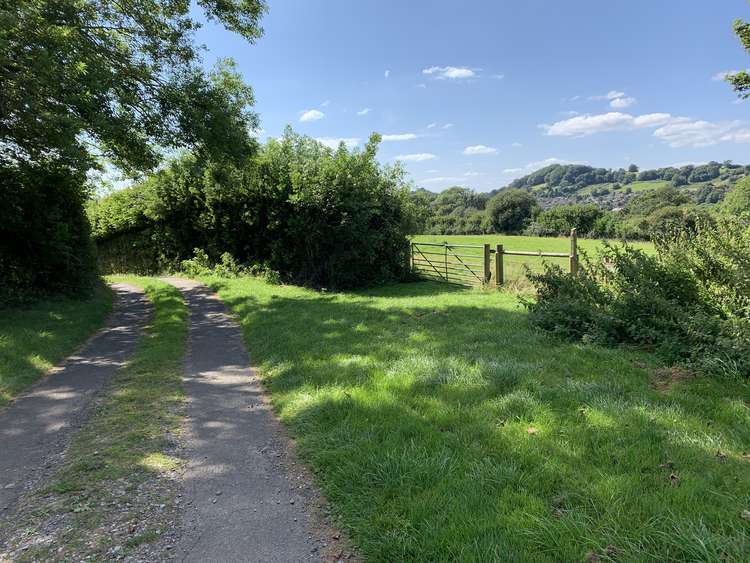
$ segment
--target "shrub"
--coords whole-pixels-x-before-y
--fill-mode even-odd
[[[242,264],[260,265],[264,270],[276,272],[281,279],[319,287],[350,288],[399,279],[407,274],[408,235],[413,226],[414,210],[400,167],[383,167],[375,159],[379,138],[375,135],[362,151],[348,151],[343,145],[334,151],[311,139],[287,130],[280,140],[270,140],[255,157],[239,168],[223,163],[207,163],[185,155],[119,199],[111,196],[91,206],[91,218],[103,265],[117,262],[111,255],[122,256],[123,239],[133,249],[134,267],[147,262],[153,270],[176,268],[184,260],[193,260],[194,248],[202,249],[209,264],[216,264],[226,252]],[[116,209],[124,205],[133,205],[124,218],[117,221],[108,220],[109,215],[120,216]],[[185,267],[203,266],[200,261]]]
[[[631,344],[653,349],[669,362],[689,364],[706,371],[748,375],[750,371],[750,258],[746,252],[750,239],[750,226],[738,220],[727,220],[718,225],[701,224],[692,232],[681,230],[659,238],[656,256],[651,256],[630,247],[607,246],[595,260],[584,257],[579,275],[572,275],[555,266],[547,266],[541,274],[526,273],[537,290],[537,299],[526,302],[532,323],[543,329],[569,338],[599,342],[608,345]]]
[[[80,293],[90,291],[96,279],[96,268],[94,248],[90,238],[89,226],[84,213],[83,204],[86,193],[83,176],[66,168],[52,165],[40,166],[18,163],[0,165],[0,183],[3,189],[3,201],[0,207],[0,301],[23,299],[49,293]]]

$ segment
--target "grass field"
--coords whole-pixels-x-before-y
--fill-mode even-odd
[[[505,250],[556,252],[566,253],[570,251],[570,238],[493,235],[418,235],[411,238],[416,242],[423,242],[438,243],[447,242],[451,244],[481,245],[487,243],[493,248],[498,244],[503,244]],[[505,279],[511,282],[522,280],[524,276],[524,265],[535,271],[539,271],[543,262],[558,264],[567,270],[569,261],[565,258],[546,258],[511,256],[504,256]],[[600,240],[586,239],[579,239],[578,244],[579,249],[591,256],[595,256],[602,244]],[[653,244],[645,242],[632,242],[631,245],[649,252],[653,251]],[[461,253],[480,256],[483,250],[467,248],[461,249]]]
[[[166,437],[178,433],[183,393],[181,383],[182,364],[187,330],[187,311],[179,291],[166,283],[149,278],[121,277],[115,279],[143,287],[154,307],[153,318],[135,355],[126,367],[117,372],[104,400],[98,406],[94,415],[75,436],[66,453],[64,464],[51,479],[47,488],[38,493],[32,503],[33,509],[15,518],[16,533],[10,534],[14,542],[30,542],[34,547],[24,551],[20,560],[49,561],[112,560],[128,556],[135,549],[159,537],[176,518],[174,498],[177,481],[168,478],[170,471],[177,467],[179,460],[167,450],[172,446]],[[120,549],[115,556],[109,549],[117,545]]]
[[[81,299],[61,298],[39,301],[32,304],[0,310],[0,409],[26,387],[43,376],[55,365],[71,353],[102,325],[112,306],[112,292],[104,286],[99,286],[90,298]]]
[[[296,438],[302,457],[311,465],[335,511],[368,561],[745,561],[750,547],[750,474],[750,391],[744,383],[679,377],[680,372],[660,371],[655,359],[645,353],[560,342],[532,330],[522,309],[510,294],[426,282],[396,285],[354,293],[323,293],[291,286],[273,286],[256,279],[205,279],[238,315],[251,353],[280,416]]]

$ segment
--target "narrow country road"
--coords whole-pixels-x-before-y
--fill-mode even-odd
[[[12,516],[16,502],[23,492],[32,488],[58,465],[67,444],[77,428],[83,423],[92,399],[109,381],[112,376],[131,356],[150,316],[151,306],[139,288],[123,283],[111,285],[117,296],[114,311],[105,327],[86,343],[78,353],[70,357],[50,375],[32,387],[0,413],[0,533],[3,520]]]
[[[174,278],[163,278],[182,291],[190,311],[189,332],[184,381],[188,404],[184,444],[187,463],[184,476],[182,536],[175,549],[177,559],[183,561],[230,561],[295,562],[320,560],[320,543],[314,532],[315,522],[310,510],[309,484],[286,463],[286,443],[280,427],[263,395],[260,383],[250,364],[239,327],[216,295],[197,282]]]

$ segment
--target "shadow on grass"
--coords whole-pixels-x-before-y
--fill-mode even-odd
[[[689,382],[666,394],[654,390],[648,373],[633,363],[652,360],[636,353],[558,342],[528,328],[525,314],[508,297],[433,283],[406,284],[347,294],[321,294],[297,289],[214,280],[213,287],[240,317],[253,362],[260,367],[275,404],[365,556],[374,560],[582,560],[590,551],[602,559],[739,560],[750,546],[750,530],[739,515],[750,499],[750,466],[741,453],[750,450],[750,422],[747,386],[703,380]]]

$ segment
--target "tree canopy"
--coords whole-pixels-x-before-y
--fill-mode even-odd
[[[231,61],[223,61],[211,72],[204,71],[193,34],[200,25],[192,16],[190,2],[178,0],[2,0],[0,12],[0,163],[53,161],[81,171],[93,165],[95,156],[105,155],[128,169],[152,169],[159,161],[161,148],[185,148],[214,157],[243,157],[253,148],[251,129],[257,126],[257,116],[249,110],[253,100],[251,89],[241,81]],[[264,0],[198,0],[207,18],[221,24],[252,42],[262,34],[259,21],[265,9]]]
[[[746,98],[750,97],[750,73],[744,70],[727,76],[727,79],[732,85],[741,98]],[[737,18],[734,23],[734,30],[745,50],[750,54],[750,23]]]

